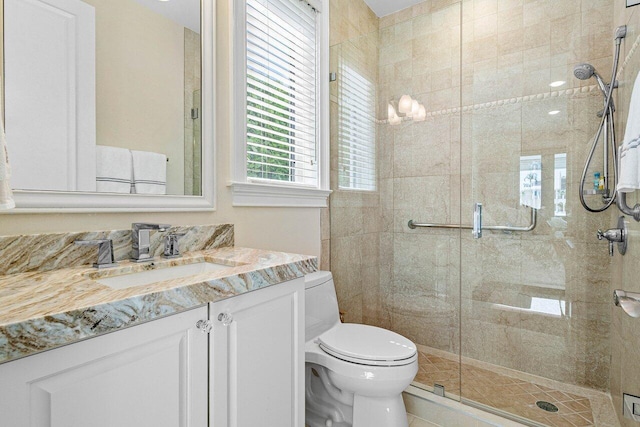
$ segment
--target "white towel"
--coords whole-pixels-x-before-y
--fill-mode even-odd
[[[10,183],[11,171],[6,144],[4,128],[0,118],[0,209],[10,209],[15,208],[15,203],[14,201]]]
[[[132,150],[133,166],[133,192],[137,194],[166,194],[166,167],[167,159],[165,155],[158,153]]]
[[[619,173],[619,182],[617,187],[617,191],[624,192],[631,192],[640,189],[640,163],[638,157],[640,153],[640,72],[636,78],[631,97],[623,143],[620,148]]]
[[[619,166],[617,191],[624,192],[631,192],[638,188],[638,151],[637,146],[631,148],[622,144],[619,149]]]
[[[132,183],[132,156],[130,150],[116,147],[96,145],[96,192],[126,193],[131,193]]]

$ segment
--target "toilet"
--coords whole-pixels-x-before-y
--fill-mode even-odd
[[[412,382],[418,370],[416,345],[407,338],[388,330],[368,325],[341,323],[333,279],[330,272],[320,271],[307,275],[305,279],[305,391],[306,423],[307,427],[409,427],[401,392]]]

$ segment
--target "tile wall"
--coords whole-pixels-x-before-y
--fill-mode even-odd
[[[201,195],[201,168],[202,148],[201,119],[192,119],[192,108],[197,108],[199,116],[202,110],[200,97],[201,77],[201,50],[200,35],[184,27],[184,50],[185,54],[184,63],[185,86],[184,93],[184,187],[184,195]]]
[[[338,189],[338,130],[339,98],[341,94],[338,80],[330,84],[331,98],[330,108],[331,120],[331,186],[330,209],[324,210],[321,218],[322,240],[321,269],[332,269],[341,310],[347,322],[374,323],[379,310],[377,310],[379,282],[378,264],[380,227],[379,214],[379,191],[363,192]],[[373,83],[378,82],[377,57],[378,19],[362,0],[330,0],[330,71],[336,71],[340,60],[356,61],[359,73]],[[359,60],[353,57],[354,52],[358,53]]]

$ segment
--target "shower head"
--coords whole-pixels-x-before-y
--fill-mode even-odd
[[[596,80],[600,88],[606,97],[607,91],[607,86],[601,77],[596,71],[594,67],[590,64],[586,63],[582,63],[574,66],[574,73],[575,77],[581,80],[587,80],[593,76]]]
[[[596,74],[595,68],[590,64],[586,63],[582,63],[574,66],[574,73],[575,77],[581,80],[587,80]]]

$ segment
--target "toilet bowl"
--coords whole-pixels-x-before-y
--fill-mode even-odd
[[[408,339],[391,331],[373,326],[356,324],[344,324],[340,322],[335,288],[330,272],[320,271],[306,276],[305,293],[305,380],[306,424],[310,427],[408,427],[407,418],[401,393],[410,384],[418,370],[416,345]]]

